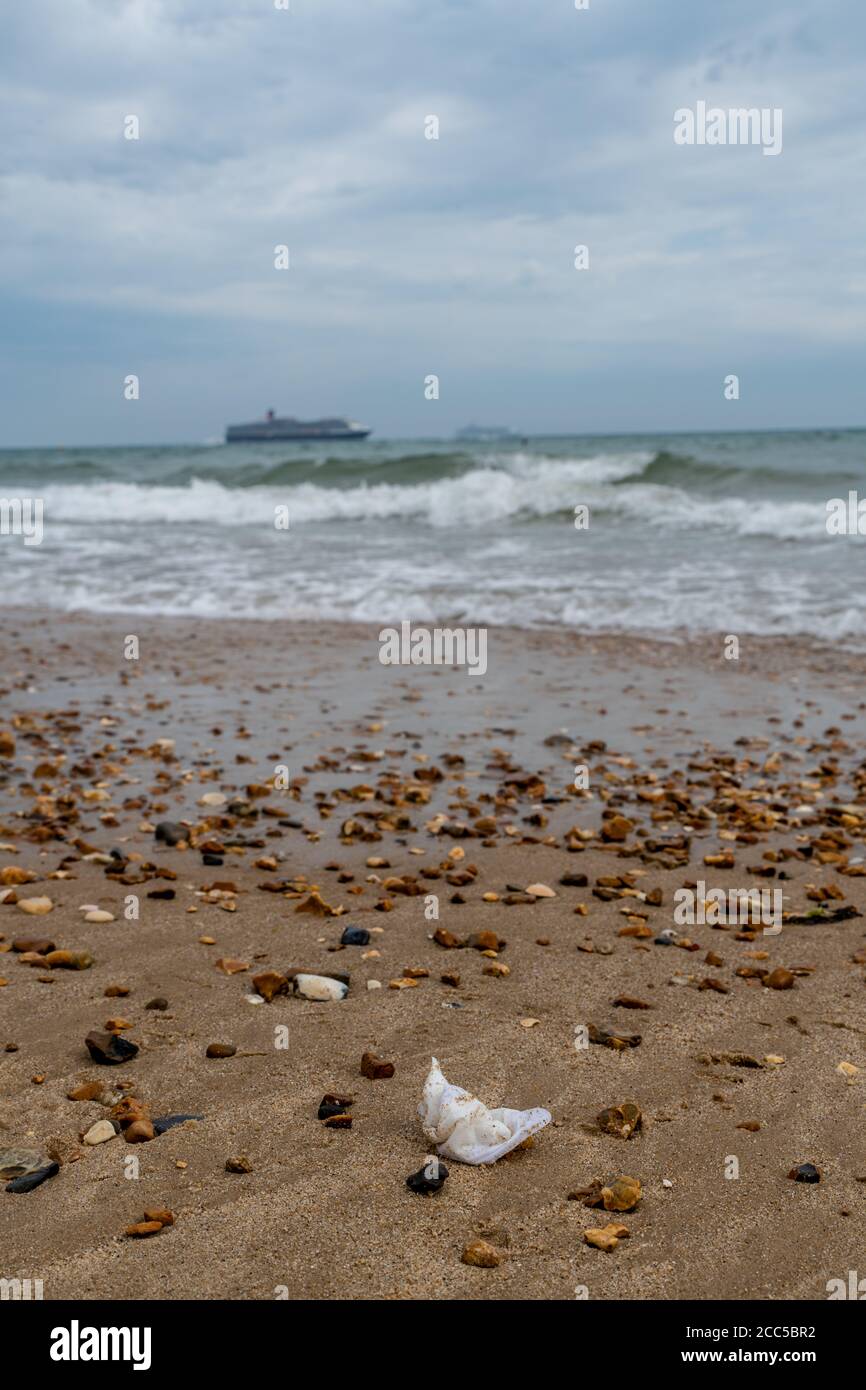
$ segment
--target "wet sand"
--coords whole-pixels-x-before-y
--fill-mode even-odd
[[[491,630],[487,672],[380,666],[376,631],[360,626],[56,616],[13,608],[3,614],[0,727],[14,736],[14,753],[0,760],[0,864],[36,871],[12,896],[50,896],[52,912],[28,917],[13,900],[0,904],[0,949],[20,938],[50,936],[59,948],[92,951],[96,964],[82,972],[22,965],[13,949],[0,955],[0,1050],[0,1147],[52,1148],[68,1160],[31,1194],[0,1193],[0,1277],[42,1278],[46,1298],[373,1299],[774,1298],[823,1299],[828,1281],[862,1265],[866,1180],[864,955],[866,918],[784,925],[780,935],[688,926],[696,951],[619,933],[643,915],[655,935],[673,922],[673,891],[700,878],[713,888],[782,888],[788,914],[806,915],[829,885],[828,908],[864,907],[863,658],[810,643],[744,640],[739,661],[724,661],[721,637],[696,643]],[[404,1186],[429,1150],[415,1110],[432,1054],[450,1078],[492,1105],[548,1107],[554,1120],[528,1147],[482,1169],[453,1163],[443,1191],[425,1199]],[[77,1136],[109,1112],[100,1102],[71,1102],[66,1092],[88,1079],[128,1088],[157,1115],[191,1111],[205,1117],[143,1144],[82,1145]],[[350,971],[351,990],[343,1003],[247,1002],[254,973],[290,967]],[[626,1173],[641,1179],[644,1196],[626,1216],[589,1209],[567,1193]],[[93,1065],[83,1037],[120,1016],[140,1054],[118,1068]],[[641,1105],[644,1127],[628,1142],[598,1130],[597,1113],[627,1099]],[[490,929],[507,943],[495,959],[470,948],[447,951],[430,939],[437,924],[460,937]],[[352,1130],[327,1131],[315,1115],[325,1091],[354,1095]],[[642,1035],[636,1048],[575,1047],[575,1029],[587,1024]],[[123,1232],[155,1204],[175,1212],[175,1225],[138,1242]],[[617,1219],[631,1231],[611,1254],[587,1247],[581,1232]],[[461,1264],[463,1245],[480,1234],[504,1253],[495,1270]],[[736,969],[799,969],[792,989],[773,990]],[[394,1078],[369,1082],[358,1069],[367,1048],[394,1062]],[[159,821],[189,822],[189,849],[154,843]],[[298,914],[302,879],[342,916]],[[347,923],[373,932],[369,947],[334,950]],[[632,822],[624,840],[602,840],[603,810]],[[790,1167],[810,1160],[824,1171],[819,1185],[789,1181]],[[542,882],[558,896],[506,905],[505,897]],[[785,1059],[751,1068],[709,1059],[726,1053]],[[415,988],[389,989],[407,966],[430,971]],[[111,910],[114,922],[84,923],[82,903]],[[203,865],[201,845],[223,843],[223,866]],[[206,1059],[210,1041],[235,1043],[236,1057]],[[589,796],[573,791],[575,764],[589,767]],[[238,891],[211,903],[200,894],[218,882]],[[290,789],[266,787],[279,764],[289,769]],[[252,1173],[227,1173],[227,1158],[248,1155]],[[124,637],[139,636],[140,660],[124,661]],[[383,885],[414,874],[416,897]],[[250,968],[229,977],[215,963],[236,957]],[[127,895],[140,897],[139,921],[123,918]],[[636,996],[652,1009],[613,1007],[619,995]],[[429,892],[438,895],[439,922],[424,917]],[[199,804],[207,792],[224,793],[225,807]],[[662,893],[661,906],[618,892]],[[731,850],[733,868],[703,864]],[[697,987],[712,976],[730,992]],[[559,883],[585,873],[585,888]]]

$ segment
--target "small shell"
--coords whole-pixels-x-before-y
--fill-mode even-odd
[[[538,1108],[522,1111],[505,1108],[490,1110],[479,1100],[460,1088],[448,1083],[441,1071],[437,1059],[433,1057],[418,1111],[426,1137],[436,1145],[440,1154],[465,1163],[476,1165],[495,1162],[552,1121],[548,1110]]]

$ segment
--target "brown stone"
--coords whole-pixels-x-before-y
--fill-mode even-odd
[[[498,938],[495,932],[488,930],[484,930],[470,935],[466,944],[472,948],[481,951],[499,951],[507,944]]]
[[[442,983],[457,988],[460,984],[460,975],[457,973],[451,972],[447,972],[442,974],[440,978]]]
[[[464,943],[461,939],[443,927],[438,927],[434,933],[434,941],[441,946],[447,949],[457,949],[463,947]]]
[[[612,1002],[612,1007],[617,1007],[636,1010],[651,1010],[654,1006],[650,1003],[633,996],[625,995],[618,995]]]
[[[127,1143],[135,1143],[148,1142],[156,1136],[152,1122],[148,1119],[135,1119],[124,1129],[124,1137]]]
[[[465,1246],[461,1255],[461,1261],[468,1265],[481,1268],[494,1268],[499,1266],[503,1257],[502,1253],[482,1239],[477,1239],[470,1242]]]
[[[372,1080],[379,1079],[387,1079],[393,1077],[395,1073],[394,1064],[379,1057],[374,1053],[368,1051],[363,1054],[360,1068],[361,1074]]]
[[[286,976],[275,971],[266,971],[252,977],[252,983],[257,993],[269,1003],[276,995],[288,993],[289,983]]]
[[[762,984],[767,987],[777,990],[784,990],[794,988],[795,976],[791,971],[782,967],[778,967],[762,979]]]
[[[103,1088],[102,1084],[94,1081],[80,1085],[67,1093],[67,1098],[73,1101],[87,1101],[96,1100],[101,1096]]]
[[[216,967],[228,975],[244,972],[249,968],[249,964],[238,959],[230,958],[221,958],[215,962]]]
[[[603,1110],[597,1117],[597,1123],[604,1132],[615,1135],[624,1139],[629,1139],[642,1125],[642,1114],[638,1105],[632,1101],[625,1101],[620,1104]]]
[[[208,1045],[206,1049],[206,1057],[211,1058],[229,1058],[235,1055],[237,1051],[236,1045],[232,1044],[214,1042]]]
[[[133,1237],[144,1237],[156,1234],[163,1229],[163,1223],[156,1221],[142,1221],[126,1228],[126,1235]]]
[[[123,1128],[136,1121],[146,1120],[150,1118],[149,1108],[134,1096],[126,1096],[111,1108],[110,1115]]]
[[[614,814],[602,822],[601,829],[601,836],[604,841],[613,842],[620,842],[625,841],[628,835],[634,828],[634,822],[619,814]]]
[[[589,1228],[583,1231],[583,1239],[589,1245],[609,1253],[615,1249],[620,1239],[627,1238],[630,1233],[627,1227],[618,1223],[611,1223],[602,1228]]]
[[[12,950],[18,953],[34,953],[43,957],[55,949],[55,943],[47,938],[17,938],[12,941]]]
[[[620,1051],[640,1045],[642,1039],[640,1035],[631,1035],[624,1033],[612,1033],[597,1027],[593,1024],[588,1024],[588,1036],[590,1043],[605,1046]]]
[[[225,1169],[227,1172],[243,1174],[249,1173],[253,1171],[253,1166],[249,1158],[246,1155],[242,1154],[226,1160]]]
[[[605,1210],[626,1212],[634,1209],[641,1198],[642,1193],[640,1181],[630,1177],[620,1177],[609,1186],[602,1188],[601,1195]]]
[[[144,1210],[144,1217],[146,1222],[158,1222],[164,1226],[170,1226],[174,1224],[175,1218],[173,1213],[168,1208],[150,1208]]]

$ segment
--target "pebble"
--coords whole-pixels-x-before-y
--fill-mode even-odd
[[[583,1237],[586,1243],[605,1252],[612,1252],[617,1246],[620,1240],[629,1236],[629,1229],[624,1225],[617,1223],[611,1223],[602,1228],[589,1228],[584,1230]]]
[[[424,1164],[419,1170],[406,1178],[406,1185],[414,1192],[425,1195],[437,1192],[441,1189],[448,1176],[449,1170],[436,1155],[428,1155]]]
[[[349,1107],[353,1106],[354,1098],[332,1093],[325,1093],[318,1107],[317,1117],[321,1122],[340,1115],[345,1115]]]
[[[588,1024],[588,1036],[590,1043],[605,1046],[619,1051],[640,1045],[642,1039],[642,1035],[631,1035],[623,1033],[613,1033],[597,1027],[593,1024]]]
[[[156,841],[173,847],[186,840],[187,828],[179,823],[167,822],[157,824],[154,832]]]
[[[270,1002],[278,994],[288,993],[289,983],[286,976],[275,971],[266,971],[252,977],[252,983],[256,991],[266,1002]]]
[[[302,973],[294,976],[292,983],[293,992],[305,999],[321,1002],[327,1001],[338,1002],[344,999],[348,991],[347,984],[334,978],[313,974]]]
[[[476,1267],[485,1268],[494,1268],[499,1266],[503,1258],[502,1253],[485,1241],[480,1239],[476,1239],[465,1246],[461,1255],[461,1261],[465,1264]]]
[[[163,1229],[163,1223],[158,1221],[143,1221],[126,1227],[126,1235],[132,1237],[145,1237],[156,1234]]]
[[[206,1049],[206,1057],[211,1058],[229,1058],[235,1055],[237,1051],[236,1045],[224,1043],[214,1042],[209,1044]]]
[[[124,1138],[127,1143],[133,1143],[148,1142],[154,1138],[156,1133],[154,1124],[147,1118],[133,1120],[124,1130]]]
[[[109,911],[102,909],[96,909],[86,913],[83,920],[90,923],[107,923],[115,920],[114,915]]]
[[[436,943],[446,949],[458,949],[465,945],[463,941],[445,928],[440,927],[433,933],[433,938]]]
[[[93,1081],[80,1085],[67,1093],[67,1098],[74,1101],[89,1101],[99,1099],[102,1094],[103,1088],[102,1083]]]
[[[361,1074],[372,1080],[379,1079],[388,1079],[394,1076],[395,1072],[394,1064],[379,1057],[374,1053],[367,1051],[362,1056],[360,1068]]]
[[[485,930],[470,935],[466,943],[470,947],[479,951],[492,951],[497,952],[504,948],[506,943],[498,938],[495,932]]]
[[[589,1207],[601,1207],[610,1211],[629,1211],[636,1207],[642,1196],[641,1183],[637,1178],[622,1176],[613,1181],[610,1185],[602,1185],[599,1180],[595,1180],[585,1188],[573,1191],[568,1194],[568,1200],[579,1200]]]
[[[157,1208],[146,1208],[144,1212],[144,1217],[147,1222],[156,1221],[165,1226],[170,1226],[174,1224],[175,1220],[174,1214],[168,1208]]]
[[[94,1031],[86,1036],[85,1043],[94,1062],[104,1065],[116,1065],[129,1061],[137,1055],[139,1050],[137,1045],[117,1034]]]
[[[382,988],[382,982],[376,979],[368,979],[366,986],[367,990],[370,991]]]
[[[542,883],[536,883],[528,886],[525,890],[526,893],[538,898],[553,898],[557,897],[556,892],[548,886]]]
[[[167,1010],[169,1006],[167,1001],[164,997],[158,996],[147,1002],[144,1006],[146,1010],[161,1011]]]
[[[782,967],[778,967],[762,979],[761,983],[766,987],[778,990],[790,989],[794,987],[795,977],[792,972]]]
[[[441,982],[455,988],[459,987],[460,983],[460,974],[453,972],[445,972],[440,977]]]
[[[42,938],[17,938],[12,941],[12,950],[17,953],[33,953],[44,956],[55,949],[55,944],[52,939]]]
[[[615,1135],[624,1139],[629,1139],[642,1125],[642,1113],[636,1102],[630,1101],[625,1101],[620,1104],[603,1110],[597,1117],[597,1123],[604,1132]]]
[[[231,1173],[246,1174],[253,1171],[253,1166],[249,1158],[245,1154],[240,1155],[227,1159],[225,1165],[225,1170]]]
[[[797,1182],[811,1183],[815,1184],[821,1181],[822,1175],[817,1166],[808,1162],[797,1165],[789,1171],[788,1177]]]
[[[118,1132],[110,1120],[102,1119],[92,1125],[83,1136],[83,1143],[94,1146],[103,1143],[114,1138]]]
[[[16,1178],[6,1185],[5,1191],[9,1193],[26,1193],[32,1191],[43,1182],[57,1174],[60,1170],[60,1163],[52,1162],[44,1166]]]
[[[673,927],[667,927],[662,929],[658,936],[655,939],[655,944],[667,946],[675,944],[678,939],[679,935]]]
[[[365,946],[369,944],[370,940],[370,934],[368,930],[354,926],[347,926],[343,931],[340,939],[340,943],[345,946]]]
[[[54,905],[51,899],[47,897],[34,897],[30,898],[19,899],[17,905],[20,910],[31,915],[44,915],[52,911]]]
[[[41,1151],[11,1148],[0,1151],[0,1180],[13,1179],[38,1170],[45,1162],[45,1155]]]
[[[501,978],[507,977],[511,972],[510,967],[504,963],[498,962],[492,962],[484,966],[482,973],[486,976]]]
[[[168,1130],[189,1120],[202,1121],[206,1118],[202,1114],[182,1113],[180,1114],[172,1114],[153,1119],[153,1128],[156,1136],[160,1136]]]

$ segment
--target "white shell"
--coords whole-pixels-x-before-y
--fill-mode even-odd
[[[494,1162],[551,1122],[552,1116],[547,1110],[539,1108],[522,1111],[504,1108],[490,1110],[479,1100],[464,1090],[448,1083],[434,1056],[424,1087],[422,1101],[418,1109],[426,1137],[436,1144],[440,1154],[458,1161],[475,1165]]]
[[[328,977],[311,974],[299,974],[294,977],[294,992],[309,1000],[322,1001],[339,1001],[345,998],[348,988],[346,984]]]

